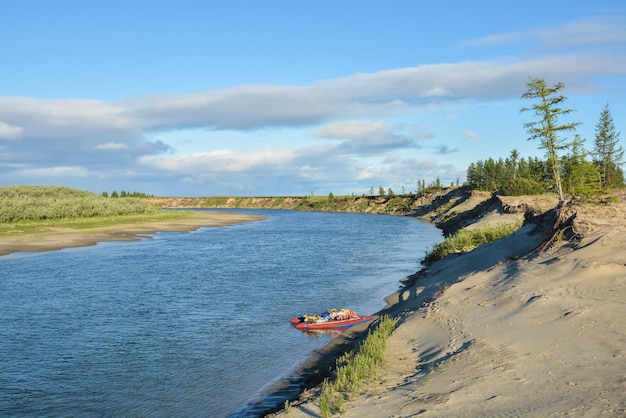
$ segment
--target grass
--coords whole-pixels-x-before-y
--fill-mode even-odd
[[[104,227],[128,224],[132,223],[151,222],[181,220],[192,216],[192,212],[186,211],[160,210],[151,213],[108,216],[81,218],[50,219],[40,220],[28,220],[6,223],[0,223],[0,235],[5,235],[17,233],[35,232],[38,230],[46,228],[60,228],[65,227],[82,229]]]
[[[424,263],[430,263],[441,259],[450,254],[465,251],[469,251],[485,243],[489,243],[507,236],[518,230],[522,226],[523,222],[521,220],[515,223],[501,223],[492,227],[486,227],[467,230],[461,230],[455,235],[448,237],[442,242],[434,245],[431,251],[427,253],[424,259]]]
[[[108,198],[85,191],[59,186],[35,186],[21,185],[0,187],[0,235],[13,235],[23,233],[40,233],[45,235],[48,228],[70,228],[81,229],[107,227],[136,223],[183,220],[193,215],[189,212],[163,210],[140,199],[131,197],[115,198]]]
[[[25,221],[44,221],[56,219],[92,218],[103,217],[113,217],[122,215],[145,214],[156,212],[160,209],[138,198],[129,197],[117,198],[109,198],[86,191],[59,186],[32,186],[22,185],[0,187],[0,223],[15,223]]]
[[[384,316],[376,329],[370,332],[358,349],[343,356],[337,362],[337,368],[333,379],[325,379],[322,386],[322,390],[319,400],[320,415],[325,418],[335,413],[344,412],[344,400],[350,398],[366,383],[376,376],[379,368],[384,362],[384,355],[387,339],[396,327],[397,320]]]

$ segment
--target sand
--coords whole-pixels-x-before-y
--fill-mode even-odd
[[[565,208],[561,220],[577,214],[563,236],[553,236],[548,219],[542,222],[543,228],[527,225],[513,235],[462,255],[452,255],[431,265],[411,284],[390,299],[391,305],[385,312],[402,318],[388,342],[385,364],[376,378],[344,405],[343,417],[433,417],[532,416],[609,417],[626,416],[626,202],[622,196],[619,204]],[[294,417],[319,417],[320,412],[312,390],[309,397],[293,404],[288,414],[276,415]],[[499,222],[491,213],[488,222]]]
[[[405,288],[389,298],[389,307],[379,313],[400,317],[400,324],[388,341],[386,364],[380,371],[380,375],[344,405],[343,417],[433,417],[530,416],[611,417],[626,416],[626,199],[622,196],[619,204],[575,206],[564,210],[561,219],[575,216],[563,235],[553,236],[550,219],[527,225],[513,235],[464,254],[453,255],[434,263],[407,282]],[[136,239],[158,231],[191,231],[203,226],[219,226],[259,219],[250,215],[204,213],[196,218],[180,222],[164,222],[87,230],[61,228],[23,235],[18,238],[0,237],[0,254],[22,251],[39,251],[96,244],[103,241]],[[276,415],[294,417],[319,417],[320,413],[313,388],[292,405],[290,412]],[[520,214],[490,209],[469,224],[513,222]],[[358,330],[347,334],[319,352],[327,358],[350,346],[350,340],[358,341]],[[509,200],[510,207],[524,204]]]
[[[125,241],[145,239],[157,232],[187,232],[196,230],[202,227],[211,227],[224,226],[263,219],[263,217],[255,215],[195,211],[192,216],[183,220],[150,222],[127,223],[113,226],[86,228],[73,228],[69,227],[55,228],[38,228],[25,233],[0,234],[0,256],[18,252],[37,252],[55,250],[73,247],[91,246],[100,242],[113,241]]]

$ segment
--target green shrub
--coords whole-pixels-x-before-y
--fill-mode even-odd
[[[86,191],[57,186],[24,186],[14,186],[0,187],[0,223],[5,223],[34,220],[69,219],[152,213],[159,209],[138,198],[129,197],[114,199],[109,198]]]
[[[427,253],[424,259],[424,263],[430,263],[441,259],[450,254],[458,252],[467,252],[485,243],[489,243],[507,236],[518,230],[522,226],[523,222],[519,221],[515,223],[501,223],[493,227],[487,227],[468,230],[461,230],[455,235],[448,237],[442,242],[434,245],[431,251]]]

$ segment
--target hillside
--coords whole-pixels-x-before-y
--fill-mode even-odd
[[[414,194],[389,196],[357,196],[353,197],[347,196],[330,198],[326,197],[197,197],[164,197],[146,198],[150,203],[167,208],[223,208],[234,209],[238,208],[273,209],[284,209],[308,211],[347,212],[353,212],[379,214],[402,215],[410,214],[414,209],[431,202],[435,197],[440,195],[464,193],[461,188],[453,188],[434,193],[427,193],[418,196]]]
[[[529,214],[537,215],[545,212],[557,204],[556,196],[548,195],[508,197],[494,196],[486,192],[472,191],[462,188],[445,188],[445,189],[420,195],[372,196],[324,198],[298,197],[154,197],[144,199],[152,204],[167,208],[266,209],[283,209],[308,211],[351,212],[405,216],[413,216],[429,221],[441,228],[446,236],[466,227],[471,228],[479,224],[503,223],[514,222],[522,219]]]
[[[439,224],[449,232],[512,220],[521,216],[526,222],[518,231],[503,239],[482,245],[472,251],[452,254],[431,264],[405,281],[404,287],[388,299],[389,306],[378,314],[399,318],[400,324],[389,339],[385,353],[386,364],[364,389],[343,402],[341,417],[360,417],[420,416],[429,417],[490,416],[624,416],[626,412],[626,328],[622,325],[626,310],[626,193],[622,192],[603,205],[571,201],[560,211],[555,210],[556,199],[549,197],[494,197],[477,194],[440,194],[430,203],[413,209],[414,214]],[[305,392],[290,406],[289,417],[321,416],[317,395],[320,387]]]

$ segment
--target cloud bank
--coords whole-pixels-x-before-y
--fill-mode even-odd
[[[499,35],[463,42],[468,47],[514,41],[530,36],[545,48],[545,53],[526,58],[434,64],[352,75],[305,85],[243,85],[219,90],[177,95],[141,97],[130,100],[109,102],[92,99],[41,99],[29,97],[0,97],[0,171],[6,183],[44,177],[52,179],[66,177],[102,179],[107,178],[130,179],[186,185],[205,185],[207,192],[232,190],[246,194],[283,187],[290,192],[339,186],[338,178],[350,179],[350,185],[365,185],[364,181],[377,181],[373,185],[415,181],[415,172],[433,177],[446,173],[458,177],[463,169],[424,160],[385,159],[395,152],[426,147],[435,136],[425,128],[390,121],[410,115],[518,98],[530,74],[540,76],[551,82],[562,81],[574,92],[599,92],[601,88],[596,81],[600,77],[625,76],[626,56],[623,49],[626,33],[623,20],[602,21],[594,19],[553,28]],[[281,149],[262,147],[246,152],[213,148],[211,143],[204,144],[206,151],[179,155],[174,145],[152,139],[156,134],[202,128],[209,132],[276,130],[283,128],[311,129],[320,144]],[[439,144],[431,146],[439,155],[455,153],[457,149]],[[480,137],[468,128],[464,133],[466,139],[476,141]],[[586,48],[571,53],[572,44]],[[590,48],[602,42],[602,49]],[[555,52],[553,48],[565,48],[563,52]]]

